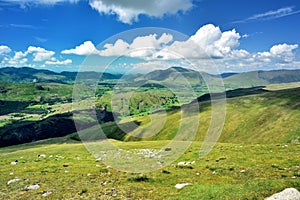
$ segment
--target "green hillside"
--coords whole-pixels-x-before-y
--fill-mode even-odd
[[[224,79],[224,81],[226,88],[230,89],[241,88],[253,87],[258,86],[264,86],[268,84],[277,84],[295,82],[299,82],[300,80],[300,70],[274,70],[270,71],[255,71],[242,73],[230,76]]]
[[[258,143],[262,144],[279,143],[299,143],[300,139],[300,88],[295,88],[272,91],[257,88],[255,89],[248,89],[228,91],[227,94],[226,117],[225,124],[219,142],[234,143],[254,144]],[[157,134],[149,138],[145,138],[142,140],[166,140],[173,139],[179,127],[181,115],[179,111],[173,110],[168,113],[166,123],[161,131]],[[209,102],[204,101],[200,103],[200,125],[196,137],[196,141],[203,141],[206,132],[210,122],[211,115]],[[141,140],[130,135],[125,135],[116,125],[114,121],[103,125],[103,129],[108,137],[110,138],[128,141],[133,140]],[[150,116],[142,116],[131,119],[144,128],[151,122]],[[164,114],[156,113],[151,116],[157,119],[163,118]],[[139,131],[145,131],[141,128],[133,131],[135,135],[139,135]],[[126,120],[118,122],[121,124],[126,123]],[[90,131],[86,130],[87,134]]]

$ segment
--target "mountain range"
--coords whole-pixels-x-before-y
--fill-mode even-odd
[[[170,85],[175,84],[177,85],[187,81],[191,86],[204,85],[206,81],[212,83],[222,80],[227,90],[228,89],[245,88],[249,87],[264,86],[268,84],[276,84],[294,82],[300,82],[300,69],[290,70],[255,71],[240,73],[226,73],[218,75],[214,75],[204,72],[200,72],[190,69],[179,67],[172,67],[164,70],[155,70],[146,74],[139,74],[123,77],[127,81],[140,85],[149,83],[154,84],[168,84]],[[121,74],[104,73],[91,71],[85,72],[74,72],[64,71],[59,73],[44,69],[37,69],[26,67],[19,68],[9,67],[0,68],[0,82],[21,83],[43,82],[66,83],[73,83],[79,73],[81,79],[98,79],[100,76],[102,80],[114,80],[122,78]]]

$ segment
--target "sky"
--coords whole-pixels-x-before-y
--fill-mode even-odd
[[[118,0],[0,0],[0,67],[26,67],[43,68],[58,71],[97,70],[101,71],[105,70],[119,72],[147,72],[156,69],[163,69],[174,66],[180,66],[213,73],[224,72],[238,72],[258,70],[289,69],[300,69],[300,53],[299,49],[300,41],[300,2],[296,0],[186,0],[130,0],[126,1]]]

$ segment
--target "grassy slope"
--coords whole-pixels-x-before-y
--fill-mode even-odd
[[[151,173],[145,174],[149,181],[138,181],[136,178],[142,175],[121,172],[108,168],[100,162],[96,162],[82,144],[52,144],[41,146],[37,144],[25,145],[18,146],[19,148],[12,147],[0,149],[0,161],[1,165],[0,174],[0,199],[40,199],[43,191],[51,191],[50,199],[123,199],[127,198],[134,199],[229,199],[262,199],[287,187],[295,187],[300,189],[299,175],[300,173],[299,164],[300,145],[252,145],[218,144],[210,154],[203,158],[198,158],[198,152],[202,143],[194,142],[187,152],[172,165]],[[145,142],[131,142],[125,143],[114,142],[124,149],[147,148],[154,149],[165,145],[168,141]],[[197,161],[192,169],[175,167],[178,161],[193,161]],[[187,182],[193,184],[179,191],[174,188],[175,184]],[[37,190],[26,190],[27,185],[38,184],[42,187]],[[12,179],[17,176],[21,181],[6,186],[7,181]],[[48,158],[38,159],[37,154],[46,154]],[[10,161],[19,160],[18,165],[10,165]],[[15,174],[10,175],[11,171]],[[241,170],[245,170],[244,174]]]
[[[254,144],[259,143],[263,144],[278,143],[292,143],[299,142],[300,138],[300,109],[300,88],[292,88],[288,89],[275,91],[266,91],[259,94],[248,95],[240,97],[227,98],[227,105],[225,125],[219,140],[220,142]],[[180,112],[173,111],[168,112],[166,124],[159,133],[152,137],[143,139],[146,140],[168,140],[174,138],[178,129],[181,116]],[[204,137],[209,125],[211,116],[210,107],[207,102],[203,102],[199,105],[201,110],[200,117],[200,125],[196,137],[196,141],[203,141]],[[124,135],[121,130],[117,127],[115,123],[108,123],[101,126],[108,136],[108,137],[128,141],[138,139],[128,135]],[[151,121],[149,116],[143,116],[141,117],[131,119],[143,127],[148,126]],[[163,114],[153,114],[153,118],[159,119],[163,118]],[[136,136],[141,129],[133,130]],[[120,124],[128,122],[125,120],[120,122]]]

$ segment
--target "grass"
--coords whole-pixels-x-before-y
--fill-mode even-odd
[[[270,91],[266,90],[256,94],[247,95],[236,97],[227,98],[225,123],[219,141],[225,143],[248,144],[294,143],[300,143],[300,108],[300,88],[293,88],[284,90]],[[130,134],[125,134],[117,125],[115,122],[102,124],[102,128],[106,135],[110,138],[127,141],[144,140],[170,140],[174,138],[179,128],[181,120],[181,113],[179,109],[175,109],[164,113],[157,113],[146,116],[134,117],[129,120],[127,119],[122,120],[118,123],[125,126],[130,120],[139,125],[139,127],[131,129]],[[209,102],[200,102],[200,115],[199,126],[195,138],[196,141],[203,141],[211,120],[211,110]],[[93,133],[94,129],[86,130],[86,133]],[[143,138],[138,138],[133,136],[143,136]],[[167,121],[161,125],[164,119]],[[189,126],[184,129],[188,130]],[[159,132],[157,130],[159,126]]]
[[[107,168],[102,162],[97,162],[81,143],[67,144],[50,144],[49,140],[47,145],[33,144],[24,146],[1,148],[0,153],[1,170],[0,177],[0,199],[40,199],[43,192],[48,191],[53,192],[48,198],[55,199],[98,199],[188,199],[262,199],[288,187],[300,188],[299,174],[300,170],[300,163],[299,159],[300,145],[292,144],[249,145],[230,144],[218,143],[210,154],[202,158],[198,158],[201,142],[194,142],[190,148],[177,160],[170,165],[156,171],[144,174],[135,174],[118,171],[112,168]],[[155,149],[165,145],[168,141],[119,142],[111,140],[123,149],[149,148]],[[175,167],[178,161],[196,161],[192,168],[183,168]],[[176,183],[192,183],[181,190],[174,189]],[[38,184],[42,187],[37,190],[26,190],[27,185]],[[16,177],[22,180],[6,186],[6,182]],[[38,154],[46,154],[46,159],[39,159]],[[9,165],[14,160],[20,161],[17,165]]]

